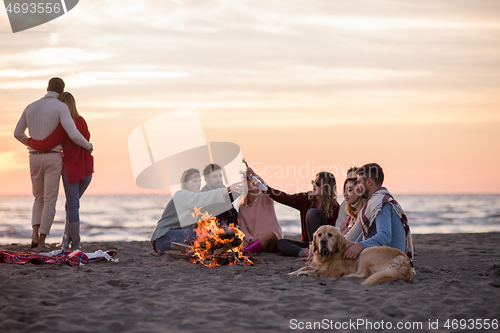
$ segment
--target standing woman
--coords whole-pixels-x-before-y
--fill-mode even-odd
[[[276,244],[278,251],[285,255],[292,256],[308,256],[308,252],[309,243],[312,239],[314,232],[322,225],[330,224],[334,226],[339,212],[339,206],[336,196],[336,181],[334,175],[329,172],[324,171],[318,173],[312,183],[313,187],[312,191],[293,194],[290,194],[268,187],[267,193],[273,200],[296,209],[300,211],[301,231],[301,236],[302,242],[285,239],[280,239]],[[262,178],[256,175],[257,178],[263,182]]]
[[[71,244],[71,249],[80,249],[80,219],[79,215],[80,199],[91,182],[93,170],[93,157],[89,151],[75,144],[68,136],[60,124],[45,140],[35,140],[28,138],[27,145],[39,151],[48,151],[61,143],[63,147],[63,162],[62,177],[66,200],[65,208],[66,210],[66,217],[65,228],[61,244],[63,249],[69,249]],[[86,139],[90,140],[90,133],[88,129],[86,121],[78,113],[73,95],[67,92],[59,94],[58,99],[67,105],[77,128]]]

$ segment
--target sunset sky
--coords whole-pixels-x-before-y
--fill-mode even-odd
[[[348,166],[377,162],[385,169],[387,189],[395,193],[500,193],[500,2],[472,0],[398,1],[350,1],[310,0],[222,1],[81,0],[73,10],[50,22],[22,32],[12,33],[5,8],[0,8],[0,194],[31,194],[27,149],[13,137],[14,128],[25,107],[45,94],[48,79],[56,75],[66,81],[66,89],[75,96],[80,113],[87,120],[95,149],[95,174],[87,193],[167,193],[139,188],[134,181],[128,151],[128,136],[136,128],[150,119],[184,106],[196,105],[207,141],[226,141],[238,144],[245,158],[259,171],[270,184],[296,191],[307,190],[314,175],[322,167],[334,173],[341,185]]]

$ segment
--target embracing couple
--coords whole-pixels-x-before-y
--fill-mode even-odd
[[[15,138],[28,147],[29,155],[30,171],[34,201],[32,212],[32,236],[31,247],[44,249],[49,247],[44,242],[49,233],[54,219],[61,175],[62,176],[66,199],[66,217],[65,228],[61,244],[63,249],[76,249],[80,247],[80,234],[79,201],[91,181],[93,170],[93,145],[89,143],[90,135],[86,122],[78,113],[74,97],[69,92],[64,92],[65,84],[61,78],[56,77],[49,80],[46,95],[26,107],[19,120],[14,133]],[[24,133],[28,128],[30,137]]]

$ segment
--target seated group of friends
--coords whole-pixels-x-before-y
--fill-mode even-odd
[[[312,191],[290,194],[271,187],[249,167],[247,173],[247,193],[236,211],[232,204],[241,193],[242,184],[238,183],[227,187],[224,185],[222,171],[218,164],[208,164],[202,172],[206,185],[201,189],[201,175],[198,169],[185,170],[180,180],[181,190],[176,192],[167,205],[151,237],[151,243],[154,251],[160,254],[172,249],[172,242],[190,244],[196,237],[196,221],[192,213],[195,207],[202,207],[210,214],[217,217],[220,227],[226,227],[234,223],[245,235],[243,241],[244,253],[277,252],[287,256],[308,257],[310,253],[309,248],[315,231],[322,225],[330,225],[338,227],[344,236],[355,244],[344,252],[344,258],[356,259],[363,249],[376,246],[388,246],[396,248],[407,254],[412,265],[412,241],[407,219],[403,210],[387,189],[383,187],[384,175],[382,168],[377,163],[369,163],[359,168],[353,167],[348,170],[343,189],[344,202],[338,204],[336,192],[336,178],[328,171],[319,172],[312,182]],[[283,233],[275,212],[274,201],[296,209],[300,212],[301,233],[301,242],[283,238]]]

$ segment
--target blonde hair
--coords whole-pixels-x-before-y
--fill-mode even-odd
[[[336,193],[336,181],[334,175],[329,172],[324,171],[317,174],[319,182],[321,194],[323,200],[320,211],[324,214],[327,219],[329,219],[332,217],[334,210],[338,205]],[[317,201],[316,196],[312,194],[311,201],[311,208],[316,207]]]
[[[79,117],[79,114],[76,107],[76,103],[75,99],[71,93],[67,92],[63,92],[59,94],[58,99],[59,100],[67,105],[70,111],[71,116],[74,120],[75,119]]]
[[[355,206],[352,206],[346,203],[346,213],[354,219],[356,219],[359,213],[364,205],[368,199],[366,198],[359,197],[357,202],[356,202]],[[347,178],[344,183],[343,193],[345,194],[346,188],[347,183],[350,181],[355,183],[356,185],[356,178]]]
[[[180,180],[181,188],[182,190],[186,189],[186,186],[185,186],[191,176],[192,175],[196,173],[200,174],[200,172],[198,169],[192,168],[183,172],[183,173]]]

